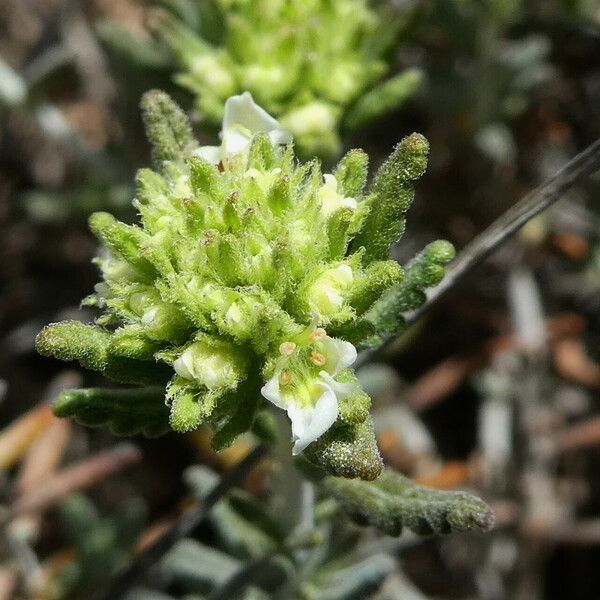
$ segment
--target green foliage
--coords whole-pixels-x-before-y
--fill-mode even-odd
[[[389,535],[398,536],[405,527],[418,534],[424,535],[433,534],[437,535],[474,530],[488,531],[494,524],[494,516],[489,507],[480,499],[467,493],[442,491],[426,488],[395,472],[386,468],[377,480],[369,482],[332,477],[326,477],[321,483],[325,490],[334,495],[348,514],[359,524],[372,525]]]
[[[123,568],[132,553],[134,544],[146,521],[146,507],[140,499],[132,499],[122,504],[118,510],[107,518],[100,517],[94,504],[83,495],[72,494],[60,506],[60,516],[63,531],[75,548],[75,558],[50,579],[46,593],[51,600],[58,600],[89,597],[104,585],[109,578]]]
[[[78,363],[120,382],[152,387],[139,390],[77,390],[64,393],[54,406],[57,413],[91,425],[107,425],[116,433],[157,435],[169,427],[186,432],[206,422],[215,430],[213,445],[220,450],[253,426],[264,397],[291,416],[295,454],[307,448],[307,455],[330,474],[375,479],[382,467],[369,415],[370,402],[350,368],[357,354],[353,345],[366,345],[386,330],[391,308],[381,307],[381,298],[423,288],[438,280],[452,251],[447,244],[436,242],[410,263],[406,271],[388,258],[389,248],[404,229],[404,216],[413,195],[413,182],[425,172],[427,141],[416,133],[402,141],[365,192],[368,158],[362,151],[351,150],[331,174],[322,174],[318,160],[300,165],[294,158],[292,146],[281,147],[274,141],[287,139],[247,94],[230,99],[221,148],[197,147],[181,109],[163,92],[149,92],[141,102],[157,170],[143,169],[138,172],[136,205],[141,223],[128,226],[107,213],[94,213],[89,225],[105,248],[97,261],[104,279],[84,302],[101,310],[95,324],[66,321],[47,326],[36,338],[39,353]],[[218,151],[220,165],[207,160]],[[243,125],[229,122],[236,117]]]
[[[371,307],[365,317],[379,332],[394,333],[401,331],[404,327],[403,313],[417,308],[425,302],[426,298],[424,290],[435,285],[440,282],[444,275],[445,265],[454,258],[455,252],[452,244],[444,240],[438,240],[428,245],[425,249],[409,262],[405,269],[405,276],[403,282],[387,289]]]
[[[405,215],[414,197],[414,182],[422,176],[426,169],[429,144],[423,136],[415,133],[403,139],[397,146],[392,154],[380,168],[375,177],[367,202],[370,210],[364,225],[353,242],[354,249],[363,246],[366,250],[365,261],[384,260],[389,256],[390,246],[402,236],[405,225]]]
[[[339,0],[335,2],[324,0],[216,0],[212,2],[197,2],[198,14],[209,5],[215,9],[208,20],[205,15],[194,18],[192,10],[180,11],[173,6],[158,19],[157,31],[170,49],[181,71],[176,80],[196,95],[196,106],[210,123],[217,124],[222,120],[224,102],[229,95],[248,91],[293,134],[303,156],[335,157],[341,150],[340,129],[357,129],[381,115],[397,108],[416,92],[422,79],[420,72],[412,69],[380,83],[389,69],[388,50],[396,37],[402,16],[373,8],[367,0]]]
[[[165,403],[164,388],[155,388],[145,387],[137,389],[108,389],[98,388],[69,390],[61,393],[54,403],[53,408],[55,414],[60,417],[73,417],[81,424],[89,426],[108,426],[111,432],[116,435],[133,435],[140,432],[149,437],[158,436],[169,430],[169,410]]]

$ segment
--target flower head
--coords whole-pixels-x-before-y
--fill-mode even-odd
[[[390,247],[404,227],[404,214],[412,196],[411,184],[424,170],[427,143],[417,134],[404,139],[378,173],[367,195],[362,193],[367,176],[367,156],[359,150],[349,152],[331,174],[322,175],[318,161],[298,163],[289,136],[247,93],[227,100],[220,148],[199,148],[183,113],[164,92],[146,93],[142,104],[147,131],[153,145],[154,168],[138,171],[135,204],[141,218],[138,224],[128,225],[103,212],[92,215],[89,225],[104,247],[99,263],[103,280],[86,302],[100,311],[94,324],[67,322],[50,325],[39,334],[37,342],[40,352],[79,362],[117,381],[145,386],[128,409],[114,389],[72,391],[57,410],[93,424],[107,423],[118,433],[186,431],[208,423],[214,430],[214,447],[223,448],[252,426],[256,414],[270,403],[287,412],[290,419],[294,453],[302,453],[332,474],[373,479],[382,470],[368,411],[370,402],[352,371],[358,347],[376,343],[380,334],[393,330],[406,298],[420,297],[419,284],[438,281],[441,267],[451,256],[448,245],[431,245],[410,264],[403,289],[403,269],[388,257]],[[102,404],[94,406],[90,394]]]

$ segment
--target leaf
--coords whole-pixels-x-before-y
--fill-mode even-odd
[[[361,197],[367,181],[369,158],[365,152],[359,149],[354,149],[347,152],[335,168],[334,175],[338,183],[339,191],[345,196],[357,199]]]
[[[125,224],[119,221],[111,214],[104,212],[95,212],[89,218],[89,226],[92,232],[102,243],[137,269],[142,275],[151,280],[157,275],[154,267],[144,256],[141,248],[148,235],[138,227]]]
[[[241,565],[240,561],[222,552],[202,544],[192,539],[185,539],[178,542],[166,556],[160,564],[160,570],[166,578],[195,591],[206,592],[219,585],[223,585],[232,576],[237,572]]]
[[[383,467],[383,463],[378,449],[374,434],[372,421],[370,417],[364,421],[355,425],[348,425],[338,422],[317,440],[308,446],[304,452],[305,456],[313,463],[332,475],[345,478],[359,478],[367,480],[372,480],[379,476]]]
[[[374,481],[369,482],[332,477],[325,477],[321,483],[325,490],[334,496],[353,520],[362,525],[372,525],[390,536],[399,536],[405,526],[420,535],[462,532],[476,529],[486,532],[494,526],[494,516],[489,506],[481,499],[465,492],[441,491],[426,488],[417,484],[408,478],[389,469],[385,469],[380,477]]]
[[[405,215],[414,197],[414,182],[424,174],[427,164],[429,145],[426,139],[418,133],[414,133],[400,141],[390,156],[379,169],[370,190],[369,196],[366,201],[370,207],[370,211],[365,220],[361,229],[353,241],[352,248],[355,252],[362,246],[366,250],[364,258],[365,262],[388,259],[391,245],[401,237],[405,226]]]
[[[438,240],[429,244],[415,257],[406,265],[404,279],[398,284],[387,289],[365,314],[364,318],[374,326],[378,333],[397,333],[404,328],[405,323],[402,313],[420,307],[426,300],[425,289],[433,286],[440,282],[445,273],[445,266],[455,255],[454,246],[445,240]]]
[[[103,328],[93,325],[87,325],[77,321],[64,321],[46,326],[38,335],[36,339],[36,348],[39,353],[45,356],[51,356],[64,361],[78,361],[82,367],[101,372],[104,376],[115,381],[143,385],[164,385],[172,375],[172,368],[154,361],[144,361],[111,354],[110,349],[111,333]]]
[[[55,414],[60,417],[73,417],[81,424],[91,426],[108,426],[115,435],[133,435],[140,432],[149,437],[154,437],[162,434],[169,430],[169,408],[165,405],[164,388],[155,388],[127,389],[112,389],[96,388],[69,390],[62,393],[54,403],[53,408]]]
[[[317,573],[314,583],[318,590],[311,598],[315,600],[361,600],[369,597],[378,590],[384,579],[397,568],[393,558],[385,554],[376,554],[354,564],[329,572]],[[311,588],[313,583],[311,580]]]

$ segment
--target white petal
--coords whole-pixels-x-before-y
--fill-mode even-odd
[[[261,107],[254,102],[252,95],[248,92],[228,98],[225,104],[223,124],[223,132],[238,125],[248,129],[251,133],[266,132],[279,127],[279,123]]]
[[[286,410],[288,407],[283,399],[280,391],[279,380],[280,373],[276,372],[265,384],[261,389],[261,395],[280,409]]]
[[[219,164],[221,161],[221,148],[218,146],[203,146],[197,149],[192,153],[203,159],[207,162],[211,164]]]
[[[179,358],[174,361],[173,366],[176,373],[181,377],[185,379],[194,379],[194,378],[190,370],[191,365],[189,361],[190,357],[189,353],[184,352]]]
[[[296,439],[293,449],[293,454],[296,455],[303,451],[308,445],[317,439],[327,431],[333,424],[336,420],[338,415],[338,403],[337,398],[333,390],[322,383],[323,392],[314,407],[297,410],[299,408],[290,406],[287,413],[292,421],[292,431]],[[294,420],[298,422],[295,428]]]
[[[250,144],[251,140],[251,136],[238,125],[227,129],[224,129],[222,135],[222,149],[225,156],[232,156],[240,153],[246,150]]]
[[[293,138],[291,134],[286,130],[282,129],[277,123],[277,128],[269,132],[268,136],[270,140],[273,145],[286,145],[292,142]]]
[[[325,346],[327,356],[330,360],[333,366],[331,370],[333,375],[350,366],[354,363],[357,357],[357,352],[355,347],[349,342],[333,338],[326,336],[322,341]]]
[[[330,374],[325,371],[320,371],[319,375],[324,382],[319,384],[323,386],[328,385],[335,393],[338,399],[342,399],[346,397],[352,393],[356,389],[357,384],[353,382],[337,382]]]

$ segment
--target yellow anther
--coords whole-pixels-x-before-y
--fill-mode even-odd
[[[312,341],[316,341],[323,338],[325,335],[326,337],[326,331],[322,328],[316,328],[315,330],[310,333],[309,339]]]
[[[280,354],[287,356],[291,355],[294,351],[296,347],[296,343],[289,341],[287,341],[280,344],[279,349]]]
[[[321,353],[314,350],[313,350],[310,355],[310,359],[312,363],[318,366],[322,366],[326,364],[327,360],[327,358]]]

